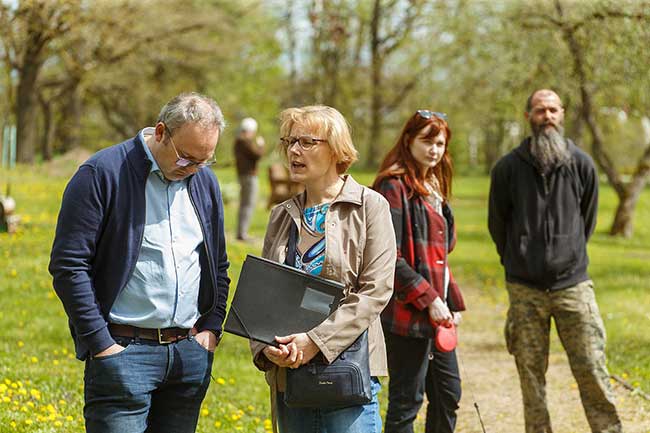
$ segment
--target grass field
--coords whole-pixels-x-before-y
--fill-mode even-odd
[[[44,174],[42,167],[21,167],[10,172],[0,170],[0,189],[9,179],[22,223],[19,233],[14,235],[0,234],[0,432],[83,432],[82,403],[83,364],[75,359],[63,309],[52,289],[47,267],[55,223],[63,189],[73,168],[59,170],[56,175]],[[645,390],[650,391],[650,226],[650,191],[645,191],[637,210],[635,236],[631,239],[614,239],[605,234],[613,216],[615,198],[610,188],[602,187],[598,229],[590,244],[591,273],[608,333],[608,353],[610,370]],[[215,379],[204,402],[198,432],[264,432],[270,429],[267,388],[262,375],[251,365],[247,343],[242,339],[228,334],[217,352],[213,373]],[[458,246],[451,258],[451,265],[461,286],[480,288],[492,302],[507,302],[501,268],[486,229],[486,201],[488,182],[487,178],[458,178],[455,183],[455,197],[452,202],[458,225]],[[262,194],[251,231],[258,239],[255,243],[228,242],[228,251],[231,262],[231,278],[236,282],[243,259],[247,253],[259,254],[266,221],[266,179],[262,178]],[[217,170],[227,199],[226,220],[229,241],[234,239],[237,187],[232,169]],[[366,185],[372,181],[372,173],[354,173],[357,179]],[[481,305],[469,305],[469,313]],[[382,400],[385,405],[386,392],[381,392]]]

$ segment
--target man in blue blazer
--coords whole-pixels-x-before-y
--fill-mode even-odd
[[[144,128],[134,138],[100,151],[79,167],[64,191],[49,268],[54,280],[54,287],[66,310],[78,358],[85,361],[85,407],[86,431],[91,433],[156,432],[182,433],[195,431],[200,407],[208,387],[214,352],[221,336],[230,281],[227,272],[229,266],[225,245],[223,205],[218,181],[209,166],[214,163],[214,151],[225,124],[221,110],[211,98],[194,93],[186,93],[173,98],[162,109],[155,127]]]

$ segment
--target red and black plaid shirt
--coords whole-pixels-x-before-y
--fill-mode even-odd
[[[381,315],[384,327],[394,334],[421,338],[432,338],[434,330],[429,321],[427,308],[437,296],[444,298],[444,275],[447,264],[447,254],[453,249],[456,239],[452,212],[447,204],[443,204],[443,218],[424,197],[416,194],[409,200],[407,186],[397,177],[383,179],[377,190],[388,200],[397,242],[397,257],[393,297]],[[447,296],[447,303],[451,311],[465,311],[465,305],[459,288],[449,270],[449,284]]]

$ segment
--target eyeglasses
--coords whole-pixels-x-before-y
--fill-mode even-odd
[[[175,153],[177,157],[175,164],[179,167],[189,167],[196,166],[197,168],[201,168],[205,167],[210,166],[216,163],[216,159],[212,159],[207,161],[199,162],[193,161],[189,159],[181,157],[178,152],[173,140],[171,132],[167,126],[168,125],[164,125],[165,130],[169,137],[170,142]]]
[[[327,139],[321,139],[315,138],[308,136],[302,136],[298,137],[288,136],[281,138],[281,145],[287,150],[293,146],[297,142],[302,150],[307,151],[320,142],[327,142]]]
[[[447,114],[445,113],[427,110],[417,110],[417,112],[416,113],[425,119],[429,119],[435,116],[436,117],[442,120],[447,120]]]

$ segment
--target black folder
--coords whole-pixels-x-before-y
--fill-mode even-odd
[[[283,336],[308,331],[322,322],[335,311],[344,295],[344,284],[313,275],[289,266],[248,254],[244,262],[236,290],[224,328],[227,332],[250,339],[277,346],[274,336]]]

